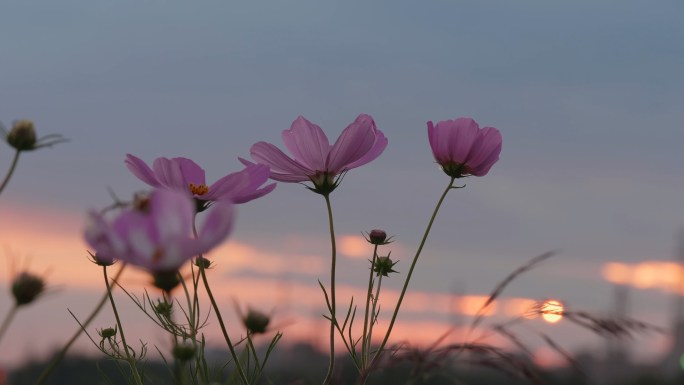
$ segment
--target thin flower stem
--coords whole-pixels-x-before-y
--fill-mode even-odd
[[[370,337],[367,332],[368,330],[368,320],[369,310],[372,293],[374,279],[373,278],[374,268],[377,256],[378,245],[376,244],[374,248],[371,264],[368,284],[368,288],[365,305],[365,310],[362,340],[362,356],[361,354],[362,363],[361,368],[365,369],[367,362],[368,356],[368,352],[366,348],[367,345],[371,345],[366,341],[370,339]]]
[[[334,226],[333,217],[329,194],[325,194],[324,197],[325,198],[328,215],[329,226],[331,242],[331,272],[330,295],[330,313],[331,318],[330,337],[330,358],[328,370],[323,383],[328,384],[331,382],[335,363],[335,350],[334,350],[336,318],[336,292],[335,288],[336,264],[336,244]]]
[[[35,385],[42,385],[64,357],[73,344],[83,332],[84,330],[93,320],[99,313],[109,298],[109,291],[104,294],[99,302],[88,317],[76,331],[69,341],[65,345],[62,349],[52,360],[49,365],[41,374],[34,384]],[[112,280],[117,282],[127,264],[122,264],[121,268],[117,272]]]
[[[18,161],[21,151],[17,150],[14,156],[10,167],[6,176],[3,181],[0,185],[0,192],[1,194],[5,187],[8,183],[12,176],[18,162]]]
[[[205,271],[204,267],[200,265],[199,270],[206,290],[209,298],[214,309],[216,315],[225,340],[229,348],[232,357],[234,361],[240,377],[245,385],[249,384],[248,380],[237,355],[231,340],[228,334],[222,317],[207,280]]]
[[[241,379],[245,385],[249,385],[249,381],[243,369],[240,361],[236,353],[233,345],[226,328],[218,306],[210,288],[206,275],[204,265],[203,263],[198,263],[198,269],[206,291],[216,315],[223,335],[235,364],[237,370]],[[197,237],[197,229],[193,220],[193,232],[195,237]],[[202,254],[198,254],[199,259],[203,258]]]
[[[384,349],[391,333],[404,297],[413,272],[419,257],[425,244],[430,231],[439,210],[447,194],[454,187],[453,185],[456,178],[452,177],[447,187],[442,194],[433,212],[421,241],[412,262],[394,311],[394,312],[384,338],[369,366],[369,369],[378,360]]]
[[[367,351],[370,355],[371,339],[373,331],[373,327],[377,320],[377,312],[376,312],[378,300],[379,300],[379,295],[383,276],[381,274],[378,279],[378,284],[376,290],[375,296],[373,299],[373,303],[371,316],[368,334],[367,345]]]
[[[17,312],[19,307],[15,304],[10,309],[6,315],[1,325],[0,326],[0,340],[1,340],[12,321]]]
[[[111,285],[110,285],[107,273],[107,266],[103,266],[103,273],[108,295],[116,321],[118,329],[124,349],[125,354],[132,373],[136,384],[143,385],[142,379],[137,371],[137,367],[135,362],[135,358],[129,352],[129,347],[126,341],[124,332],[116,306],[112,294]]]

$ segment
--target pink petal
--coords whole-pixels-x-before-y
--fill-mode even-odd
[[[222,201],[213,204],[209,211],[203,224],[201,225],[198,233],[197,244],[198,251],[195,253],[205,253],[223,241],[230,233],[232,229],[235,217],[235,211],[232,204]]]
[[[253,191],[248,193],[244,193],[238,196],[233,199],[233,203],[238,204],[242,204],[261,197],[269,193],[275,189],[277,184],[276,183],[272,183],[260,189],[253,190]]]
[[[292,124],[290,129],[283,131],[282,136],[285,145],[295,157],[295,160],[313,170],[321,171],[325,170],[325,162],[330,149],[330,145],[327,137],[320,127],[312,123],[300,115]]]
[[[173,159],[170,161],[178,163],[185,181],[186,187],[191,183],[197,185],[206,184],[205,171],[198,165],[193,161],[186,158],[178,157]]]
[[[233,203],[244,203],[263,196],[267,194],[275,189],[275,184],[271,184],[263,188],[259,189],[259,186],[263,185],[268,179],[270,175],[270,170],[268,166],[261,164],[250,166],[243,170],[249,174],[250,184],[236,195],[232,199]]]
[[[156,233],[156,239],[162,247],[163,244],[178,237],[186,237],[190,236],[192,228],[192,223],[195,212],[195,208],[193,200],[187,195],[179,191],[162,189],[153,191],[150,198],[149,216]]]
[[[358,167],[368,163],[374,160],[384,151],[388,144],[388,140],[380,130],[376,130],[376,138],[374,143],[371,149],[363,156],[358,160],[348,165],[347,168],[350,169]]]
[[[439,122],[437,125],[440,153],[446,153],[450,161],[457,163],[464,163],[468,156],[471,146],[478,136],[479,128],[476,122],[470,118],[459,118],[453,121]],[[440,123],[446,123],[446,124],[440,127]]]
[[[159,157],[153,163],[153,168],[159,182],[164,186],[175,189],[189,191],[188,186],[183,175],[183,173],[179,163],[164,157]]]
[[[331,173],[337,174],[347,169],[351,168],[350,165],[358,161],[372,149],[376,139],[376,133],[375,124],[369,115],[360,114],[349,126],[345,128],[340,136],[336,141],[329,153],[328,157],[326,170]]]
[[[480,132],[478,139],[473,145],[467,161],[471,174],[477,176],[482,176],[486,175],[493,165],[498,161],[502,146],[502,137],[498,129],[491,127],[485,127]]]
[[[439,144],[438,131],[431,120],[427,122],[428,134],[429,142],[434,156],[438,163],[445,163],[447,158],[447,153],[442,153]]]
[[[127,154],[125,161],[127,168],[139,179],[145,183],[154,187],[160,187],[160,184],[154,174],[153,170],[143,161],[141,159],[130,154]]]
[[[270,176],[272,179],[289,182],[309,181],[309,175],[313,175],[315,172],[307,167],[293,160],[286,155],[279,149],[270,143],[262,142],[258,142],[252,146],[250,153],[253,159],[260,163],[269,166],[271,171]]]
[[[240,192],[248,188],[251,184],[250,175],[245,169],[239,172],[235,172],[227,175],[217,181],[209,187],[209,192],[201,197],[202,199],[209,200],[219,200],[226,199],[231,200],[240,194]],[[267,171],[269,167],[263,166]],[[268,178],[268,170],[266,175]]]

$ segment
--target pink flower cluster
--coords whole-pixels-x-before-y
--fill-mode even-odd
[[[340,176],[352,169],[373,161],[386,149],[388,142],[382,131],[378,130],[372,117],[362,114],[346,127],[332,146],[321,127],[300,116],[282,134],[284,144],[293,156],[289,156],[272,144],[260,141],[252,146],[250,153],[255,163],[240,158],[246,166],[244,170],[224,176],[211,185],[207,185],[204,170],[191,160],[184,158],[157,158],[150,167],[142,160],[132,155],[127,155],[125,162],[130,171],[143,182],[154,188],[147,198],[130,208],[122,210],[112,220],[100,213],[91,212],[85,234],[86,240],[102,261],[122,260],[154,272],[174,272],[194,256],[207,252],[225,239],[232,228],[234,217],[233,204],[242,203],[264,196],[276,188],[274,183],[261,188],[268,178],[282,182],[312,182],[311,190],[324,195],[330,194],[339,184]],[[461,118],[436,123],[428,122],[428,138],[434,157],[446,174],[453,178],[486,175],[499,158],[502,142],[501,134],[496,128],[486,127],[481,129],[472,118]],[[195,236],[192,231],[196,213],[211,207],[203,224]]]

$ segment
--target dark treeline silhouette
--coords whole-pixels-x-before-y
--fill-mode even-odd
[[[514,372],[504,367],[486,367],[475,365],[454,365],[461,360],[447,359],[436,361],[412,355],[398,355],[384,362],[368,379],[367,384],[462,385],[520,385],[529,384],[570,385],[684,385],[684,375],[668,376],[658,370],[645,367],[640,370],[635,367],[622,369],[630,371],[631,375],[598,380],[590,374],[591,366],[601,365],[601,362],[584,362],[589,372],[571,368],[544,371],[529,363],[534,374],[526,375],[523,371]],[[324,374],[327,357],[310,345],[300,344],[291,346],[280,346],[259,384],[294,385],[319,384]],[[127,367],[118,367],[112,360],[78,356],[70,356],[63,360],[44,385],[95,385],[104,384],[121,385],[129,383]],[[148,360],[142,368],[147,384],[164,385],[177,383],[172,369],[160,361]],[[50,361],[30,362],[9,373],[8,385],[32,385]],[[340,384],[356,384],[358,374],[351,361],[340,355],[340,364],[335,383]],[[212,360],[215,366],[215,378],[216,384],[227,383],[230,366],[221,369],[227,361],[226,352],[214,351]]]

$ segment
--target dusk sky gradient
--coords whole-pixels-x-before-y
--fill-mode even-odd
[[[82,231],[87,210],[111,204],[108,187],[123,199],[147,187],[124,167],[125,154],[131,153],[150,163],[157,157],[190,157],[206,170],[208,182],[242,168],[237,157],[248,157],[251,144],[263,140],[284,148],[279,134],[300,114],[323,128],[332,142],[359,113],[371,114],[390,142],[379,159],[349,172],[331,199],[340,238],[382,227],[398,241],[388,247],[400,261],[396,269],[405,274],[435,203],[450,179],[437,168],[428,143],[426,122],[471,116],[482,126],[496,126],[504,136],[501,158],[486,177],[465,179],[466,188],[448,194],[409,288],[418,294],[400,317],[400,336],[422,344],[449,328],[449,293],[485,295],[508,273],[532,257],[553,249],[560,254],[510,285],[506,298],[560,299],[573,308],[607,313],[612,305],[612,286],[601,276],[605,262],[635,263],[673,260],[677,234],[684,223],[683,128],[684,69],[684,3],[677,0],[479,1],[200,1],[6,1],[0,4],[0,119],[8,128],[15,119],[32,118],[39,134],[60,133],[70,142],[22,156],[15,176],[0,197],[0,316],[10,307],[8,260],[30,260],[30,270],[48,273],[52,293],[19,315],[0,345],[0,365],[11,365],[60,345],[77,326],[66,311],[67,307],[84,318],[104,288],[99,270],[86,260]],[[305,334],[299,325],[321,322],[320,341],[324,343],[323,304],[316,280],[328,281],[329,247],[324,200],[299,185],[280,183],[270,195],[238,207],[238,219],[228,245],[210,255],[218,264],[211,277],[223,295],[222,306],[232,315],[233,301],[282,314],[286,342]],[[673,298],[662,290],[634,288],[631,293],[631,316],[669,328]],[[347,298],[367,280],[366,256],[357,256],[352,237],[344,258],[339,261],[340,298]],[[535,319],[530,327],[553,335],[571,351],[604,344],[588,332],[567,324],[547,325]],[[643,352],[663,351],[664,337],[640,336],[636,340]],[[141,293],[146,276],[132,273],[123,280]],[[10,165],[12,149],[0,145],[0,174]],[[127,304],[132,322],[140,322],[140,335],[153,328]],[[105,310],[91,329],[109,326],[111,315]],[[390,291],[399,289],[403,275],[383,282]],[[83,340],[79,351],[96,352]]]

